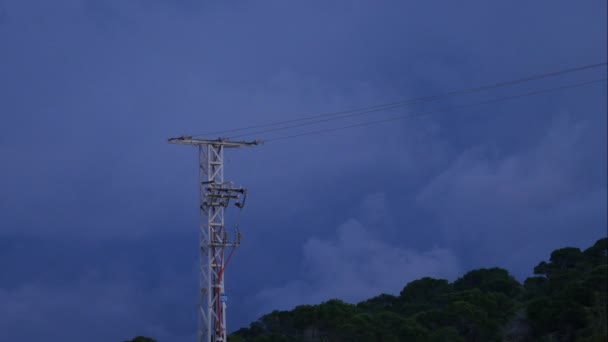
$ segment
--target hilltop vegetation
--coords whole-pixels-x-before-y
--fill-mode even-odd
[[[504,269],[494,268],[473,270],[451,283],[442,279],[424,278],[409,282],[398,295],[382,294],[357,304],[349,304],[337,299],[333,299],[318,305],[301,305],[290,311],[275,311],[262,317],[248,327],[234,332],[228,340],[232,342],[331,341],[357,342],[374,341],[390,342],[395,341],[607,341],[608,238],[602,238],[584,252],[577,248],[568,247],[553,251],[548,262],[543,261],[534,268],[535,276],[527,278],[522,285]]]
[[[131,340],[127,340],[123,342],[157,342],[157,341],[146,337],[140,336],[138,336]]]
[[[584,251],[571,247],[563,248],[553,251],[548,262],[540,262],[534,269],[535,276],[527,278],[522,285],[505,270],[500,268],[479,269],[471,271],[451,283],[442,279],[424,278],[409,282],[398,295],[382,294],[357,304],[349,304],[337,299],[333,299],[318,305],[301,305],[290,311],[274,311],[229,336],[229,342],[273,342],[302,341],[362,342],[435,341],[439,342],[480,341],[572,341],[593,342],[608,341],[607,323],[608,269],[608,238],[603,238]],[[142,337],[138,337],[130,342],[155,341]]]

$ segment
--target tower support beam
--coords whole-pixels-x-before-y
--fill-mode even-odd
[[[247,192],[245,188],[234,188],[233,183],[224,181],[224,149],[258,145],[261,141],[245,142],[237,142],[222,138],[214,140],[202,139],[197,139],[187,136],[169,139],[169,143],[185,145],[196,145],[198,149],[198,155],[199,175],[198,179],[200,216],[199,233],[199,277],[200,289],[198,303],[198,342],[227,342],[226,313],[226,307],[227,297],[225,293],[224,271],[236,247],[240,244],[241,236],[238,230],[234,232],[234,236],[230,238],[225,226],[225,211],[232,199],[238,208],[243,208]]]

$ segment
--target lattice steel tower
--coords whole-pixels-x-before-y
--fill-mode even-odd
[[[199,177],[199,204],[200,210],[199,243],[200,249],[199,258],[200,290],[198,304],[198,342],[214,342],[227,341],[226,316],[226,305],[227,297],[224,293],[224,272],[227,264],[241,240],[241,235],[237,227],[234,233],[234,238],[230,240],[224,224],[224,212],[232,199],[238,208],[243,208],[248,190],[241,188],[235,188],[232,182],[224,182],[224,149],[258,145],[261,141],[245,142],[237,142],[222,138],[215,140],[198,139],[187,136],[169,139],[169,144],[198,145]],[[226,248],[231,250],[226,258]]]

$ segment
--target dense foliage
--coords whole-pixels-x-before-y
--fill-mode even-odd
[[[131,340],[127,340],[123,342],[156,342],[156,340],[141,336],[138,336]]]
[[[472,270],[452,283],[442,279],[424,278],[411,282],[405,286],[398,296],[383,294],[355,305],[333,299],[318,305],[301,305],[290,311],[275,311],[262,317],[247,328],[240,329],[230,336],[229,341],[277,342],[282,341],[351,341],[355,342],[376,341],[390,342],[395,341],[607,341],[608,238],[603,238],[585,251],[575,248],[562,248],[551,253],[549,262],[542,262],[534,268],[534,276],[526,279],[523,286],[504,269],[496,268]]]

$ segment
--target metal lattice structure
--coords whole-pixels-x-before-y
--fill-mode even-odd
[[[234,232],[234,236],[231,240],[225,226],[224,218],[225,210],[233,200],[235,206],[242,209],[245,203],[247,190],[243,188],[235,188],[232,182],[224,182],[224,149],[258,145],[261,141],[245,142],[236,142],[221,138],[216,140],[197,139],[187,136],[168,139],[171,144],[194,145],[198,147],[199,180],[199,204],[200,210],[199,243],[200,248],[199,259],[200,290],[198,304],[198,342],[227,342],[226,315],[226,307],[227,297],[224,292],[224,278],[225,268],[241,240],[241,235],[238,227]]]

